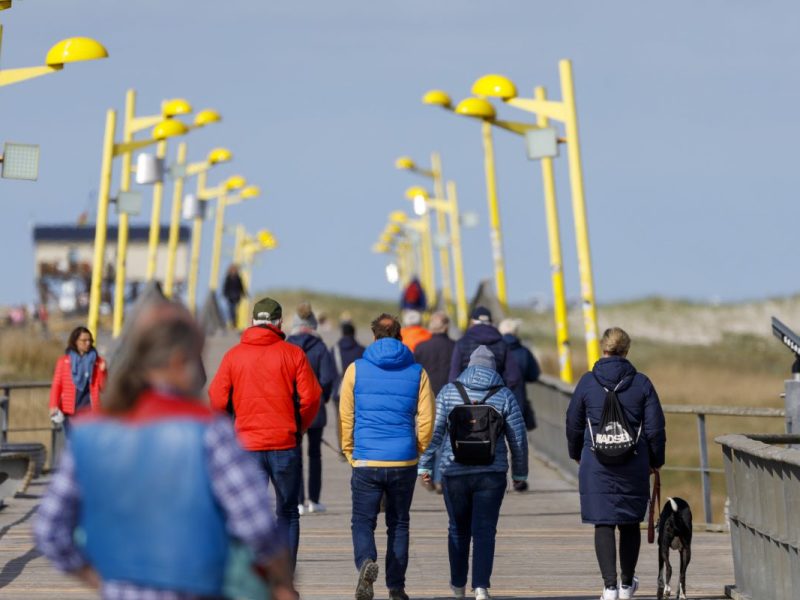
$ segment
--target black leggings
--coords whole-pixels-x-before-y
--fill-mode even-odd
[[[621,580],[622,585],[628,586],[632,584],[640,550],[641,536],[639,524],[626,524],[622,525],[595,525],[595,549],[602,576],[606,587],[617,587],[615,526],[619,528],[620,534],[619,545]]]

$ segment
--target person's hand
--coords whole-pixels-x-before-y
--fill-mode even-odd
[[[660,470],[660,468],[650,467],[650,474],[653,475],[659,472]]]
[[[101,582],[99,574],[91,567],[87,565],[83,567],[74,573],[75,576],[86,585],[91,588],[96,590],[100,588]]]
[[[581,460],[579,459],[574,459],[576,463],[580,466]]]
[[[52,417],[58,413],[59,411],[60,410],[56,407],[52,407],[54,408],[50,408],[49,412],[49,416]]]
[[[432,482],[432,478],[430,473],[424,473],[420,475],[420,477],[425,484],[429,484]]]
[[[270,590],[270,596],[276,600],[299,600],[299,593],[294,590],[293,586],[284,584],[273,585]]]

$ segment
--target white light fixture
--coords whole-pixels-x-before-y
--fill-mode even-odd
[[[386,267],[385,271],[387,280],[391,284],[395,284],[399,282],[399,271],[397,265],[393,263],[389,263]]]
[[[414,196],[413,204],[414,212],[417,216],[424,216],[427,212],[427,203],[425,197],[421,195]]]
[[[39,149],[38,145],[5,142],[4,147],[3,154],[0,160],[2,163],[2,177],[8,179],[14,179],[34,181],[38,179]]]
[[[136,174],[136,184],[147,185],[163,182],[164,176],[164,161],[152,154],[143,153],[138,155],[137,159]]]

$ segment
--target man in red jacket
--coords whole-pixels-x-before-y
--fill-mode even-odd
[[[285,341],[285,336],[281,330],[282,320],[281,304],[270,298],[265,298],[256,303],[253,312],[252,326],[245,330],[239,343],[226,353],[209,388],[209,395],[212,407],[221,410],[232,410],[235,417],[235,428],[241,445],[253,454],[275,489],[277,519],[285,529],[295,562],[299,540],[299,515],[297,502],[300,486],[300,452],[299,441],[314,419],[319,408],[321,388],[302,349]]]

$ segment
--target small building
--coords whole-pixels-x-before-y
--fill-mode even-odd
[[[36,279],[40,302],[65,313],[83,312],[87,307],[94,257],[95,228],[90,226],[58,225],[34,226],[33,235]],[[134,300],[146,279],[149,232],[149,225],[129,226],[129,237],[126,267],[126,299]],[[117,255],[118,227],[109,225],[103,271],[102,302],[110,305],[113,294]],[[176,255],[175,288],[179,294],[185,285],[188,265],[188,244],[190,237],[190,228],[182,225],[179,230],[179,242]],[[162,226],[160,230],[156,274],[158,280],[163,282],[165,275],[169,226]]]

